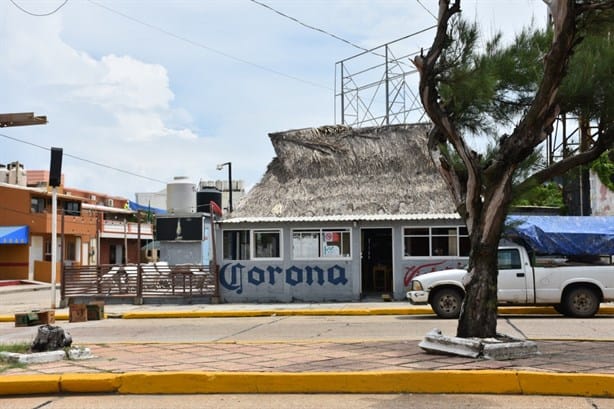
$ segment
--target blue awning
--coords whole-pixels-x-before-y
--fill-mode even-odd
[[[29,227],[24,225],[25,226],[0,226],[0,244],[29,244]]]
[[[509,216],[507,222],[508,226],[506,235],[520,239],[537,253],[542,254],[555,254],[571,256],[590,255],[614,255],[614,216],[517,216]]]

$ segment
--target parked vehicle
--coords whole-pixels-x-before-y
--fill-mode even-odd
[[[614,301],[614,266],[610,256],[608,262],[598,257],[594,257],[596,264],[574,262],[564,258],[548,259],[548,266],[533,266],[527,250],[522,246],[514,244],[499,246],[498,257],[499,270],[498,281],[498,303],[504,305],[552,305],[559,313],[572,317],[592,317],[598,312],[601,302]],[[428,273],[414,278],[411,282],[407,297],[412,304],[430,304],[435,313],[442,318],[455,318],[459,316],[461,305],[465,292],[462,282],[467,270],[453,269]]]

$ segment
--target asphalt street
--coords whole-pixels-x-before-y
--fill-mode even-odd
[[[537,342],[538,354],[504,360],[480,359],[453,355],[427,354],[417,345],[426,333],[437,327],[450,336],[455,333],[456,320],[438,320],[428,307],[413,307],[403,302],[373,303],[168,305],[106,305],[107,319],[82,322],[67,322],[67,309],[56,309],[57,323],[71,333],[76,344],[92,349],[92,359],[34,363],[6,370],[0,380],[0,396],[38,394],[50,398],[39,407],[64,404],[66,396],[78,397],[81,393],[107,393],[125,395],[263,393],[315,393],[319,394],[336,393],[372,393],[400,397],[382,405],[373,401],[373,407],[393,407],[410,396],[418,396],[412,403],[420,402],[428,394],[436,394],[438,401],[449,394],[558,395],[579,397],[578,405],[555,407],[582,407],[587,402],[596,408],[595,399],[614,396],[614,307],[603,306],[601,315],[592,319],[568,319],[556,314],[552,308],[500,308],[499,333]],[[0,343],[32,340],[37,327],[14,327],[12,313],[45,308],[50,296],[49,290],[10,292],[0,288]],[[327,404],[300,403],[280,407],[315,407]],[[483,401],[478,407],[505,407]],[[241,400],[234,403],[242,405],[253,400]]]
[[[599,398],[542,396],[479,395],[421,394],[262,394],[237,395],[218,394],[214,395],[170,395],[58,396],[28,397],[11,397],[0,399],[2,409],[118,409],[202,409],[206,408],[245,409],[320,409],[324,408],[349,409],[468,409],[614,409],[614,400]]]

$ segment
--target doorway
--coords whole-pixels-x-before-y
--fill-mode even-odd
[[[392,292],[393,261],[392,248],[392,228],[363,228],[361,231],[361,260],[362,282],[362,292],[363,296],[376,295]]]

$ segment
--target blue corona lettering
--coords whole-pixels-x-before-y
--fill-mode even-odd
[[[286,283],[292,286],[295,286],[299,284],[303,281],[303,270],[297,267],[293,266],[286,270]]]
[[[248,271],[248,281],[250,284],[259,285],[263,283],[265,279],[265,271],[257,267],[254,267]]]
[[[316,275],[317,273],[317,284],[322,285],[325,283],[324,276],[324,272],[322,268],[315,266],[317,267],[307,267],[305,268],[306,276],[306,282],[308,285],[312,285],[314,281],[313,279],[314,271]]]
[[[275,283],[275,276],[276,274],[280,274],[284,271],[279,267],[269,266],[268,268],[267,266],[267,271],[269,274],[269,284],[274,285]]]
[[[230,283],[226,278],[226,268],[232,264],[229,263],[222,266],[219,273],[220,277],[220,284],[225,288],[232,291],[236,291],[237,295],[242,293],[242,270],[245,266],[238,263],[233,266],[230,271]]]
[[[328,269],[328,280],[331,284],[338,285],[340,284],[345,285],[348,281],[345,275],[345,269],[338,265],[336,265]]]
[[[284,274],[284,284],[294,287],[302,284],[311,286],[315,284],[322,286],[327,284],[338,285],[346,285],[348,281],[345,268],[338,265],[334,265],[326,270],[326,275],[324,269],[318,266],[307,266],[303,268],[295,266],[291,266],[285,270],[278,266],[268,266],[264,269],[255,266],[250,268],[247,272],[246,284],[256,286],[267,284],[273,286],[277,284],[276,276]],[[233,291],[240,295],[243,291],[243,270],[247,267],[239,263],[233,264],[229,263],[224,265],[220,268],[220,282],[221,286],[228,290]]]

